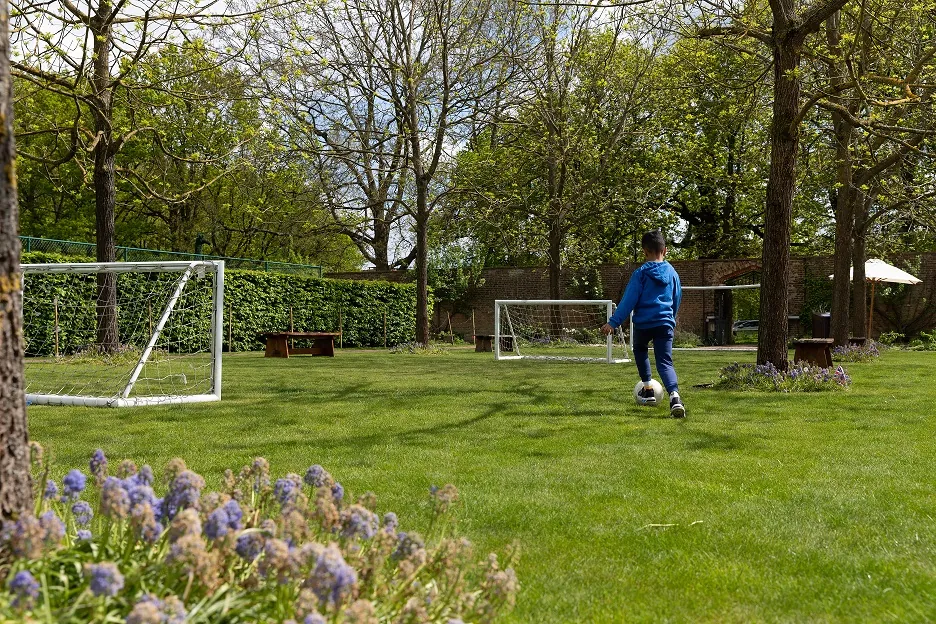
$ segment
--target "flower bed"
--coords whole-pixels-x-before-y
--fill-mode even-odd
[[[512,567],[517,552],[514,548],[503,565],[493,553],[479,561],[469,541],[449,536],[449,511],[458,501],[458,491],[451,485],[430,490],[431,516],[426,537],[402,529],[394,512],[377,515],[376,497],[368,492],[352,503],[341,485],[322,466],[311,466],[303,477],[294,473],[272,481],[267,461],[259,457],[237,474],[226,470],[222,491],[205,492],[205,480],[176,458],[167,465],[162,480],[166,495],[157,498],[153,469],[123,460],[112,477],[103,451],[95,451],[89,464],[91,478],[74,469],[60,483],[46,479],[49,467],[42,463],[40,447],[34,446],[34,462],[41,475],[35,513],[5,524],[0,543],[13,561],[0,569],[6,591],[0,590],[0,621],[171,623],[193,622],[340,623],[492,621],[512,608],[519,585]]]
[[[795,392],[833,391],[846,389],[851,383],[851,379],[843,367],[824,368],[813,365],[792,364],[787,371],[780,370],[770,363],[762,365],[735,363],[721,369],[719,379],[714,385],[718,387],[739,390],[753,390]]]
[[[877,345],[874,341],[869,341],[862,345],[841,345],[835,347],[831,350],[833,361],[840,362],[868,362],[872,361],[880,356],[880,351]]]

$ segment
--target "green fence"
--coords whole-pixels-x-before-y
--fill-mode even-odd
[[[312,265],[253,259],[187,253],[118,246],[116,250],[116,260],[124,262],[134,262],[170,260],[224,260],[227,268],[256,270],[281,273],[312,275],[322,277],[323,270],[320,265]],[[57,253],[69,256],[96,257],[96,244],[91,243],[50,239],[27,236],[21,236],[22,250],[26,252],[42,252]]]

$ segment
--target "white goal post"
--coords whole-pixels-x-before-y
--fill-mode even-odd
[[[23,274],[23,304],[26,398],[29,404],[122,407],[219,401],[221,397],[224,287],[224,261],[194,261],[28,264],[19,265]],[[97,325],[104,309],[116,327],[116,338],[107,348],[97,343]],[[111,275],[117,294],[115,306],[99,295],[102,276]]]
[[[629,362],[627,343],[621,328],[607,336],[603,336],[599,328],[610,319],[616,304],[610,300],[496,300],[494,312],[494,332],[493,349],[496,360],[533,359],[615,363]]]

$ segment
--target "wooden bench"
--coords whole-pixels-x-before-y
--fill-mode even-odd
[[[334,357],[334,338],[340,335],[339,333],[325,332],[270,332],[259,334],[265,341],[265,357],[272,357],[287,358],[291,355],[306,355]],[[300,348],[293,348],[292,343],[297,340],[302,341],[312,341],[312,347]]]
[[[475,352],[493,352],[493,342],[496,336],[492,335],[477,334],[474,336],[475,340]],[[500,347],[501,351],[513,351],[513,336],[501,336],[500,341]]]
[[[814,338],[812,339],[803,339],[794,341],[794,362],[803,361],[813,363],[825,368],[832,367],[831,347],[834,342],[834,339],[820,338]]]

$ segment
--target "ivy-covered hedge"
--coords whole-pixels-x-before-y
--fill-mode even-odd
[[[371,281],[340,280],[254,271],[230,270],[225,272],[224,343],[227,351],[261,350],[264,344],[257,334],[290,329],[290,310],[295,331],[342,331],[343,346],[384,346],[385,321],[387,346],[414,341],[416,294],[414,285]],[[73,353],[93,343],[95,327],[94,292],[96,279],[89,275],[32,275],[25,279],[27,352],[31,355],[49,355],[53,347],[54,299],[58,296],[60,315],[59,349],[63,353]],[[121,274],[118,279],[118,319],[122,343],[149,331],[149,320],[158,318],[159,311],[146,307],[146,294],[174,277],[169,274]],[[187,315],[185,321],[170,323],[167,341],[182,350],[204,350],[207,346],[210,312]],[[23,253],[23,263],[93,261],[40,252]],[[195,299],[186,300],[182,306],[187,309],[203,306],[210,311],[209,289],[196,289]]]

